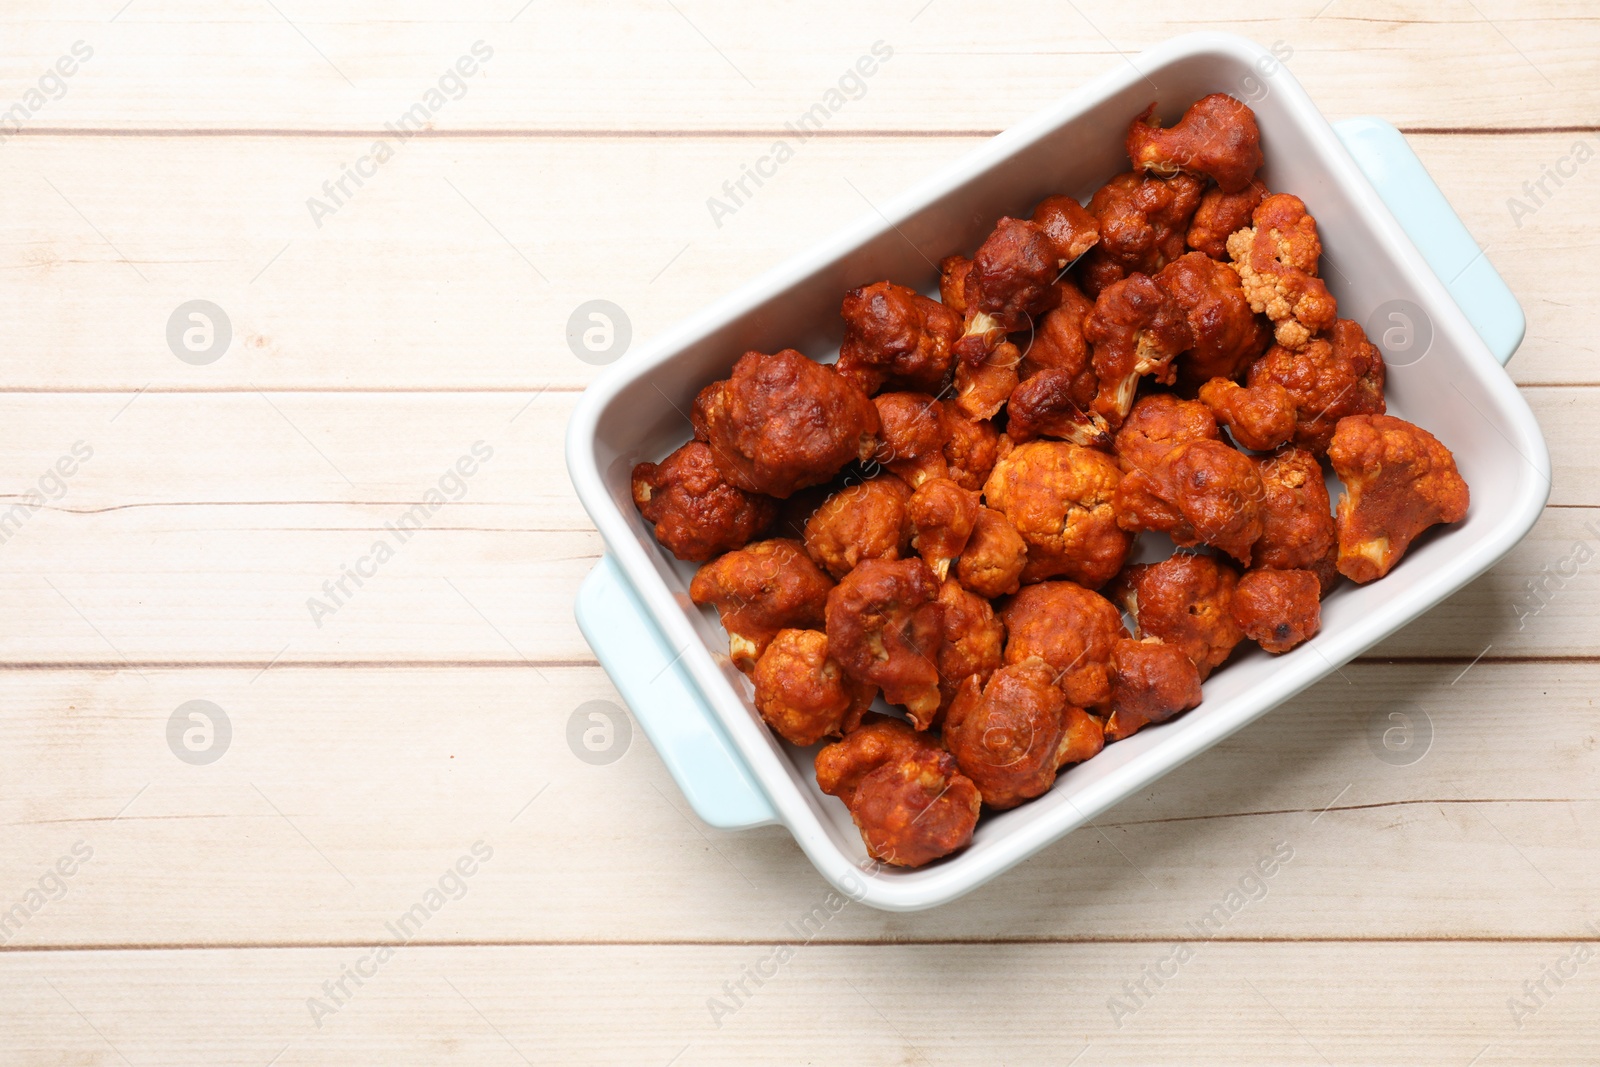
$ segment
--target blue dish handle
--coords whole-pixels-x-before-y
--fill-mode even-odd
[[[777,823],[776,813],[679,661],[680,657],[669,647],[615,561],[607,555],[581,584],[575,611],[579,627],[696,814],[712,827],[733,830]]]
[[[1342,142],[1495,357],[1504,366],[1518,348],[1525,334],[1526,318],[1517,300],[1452,208],[1400,131],[1383,120],[1364,116],[1335,123],[1334,128]]]
[[[580,587],[575,610],[580,628],[695,812],[710,826],[732,830],[777,823],[773,807],[613,560],[603,558]],[[1336,133],[1501,364],[1509,360],[1524,336],[1525,318],[1519,305],[1398,130],[1380,119],[1357,118],[1335,124]]]

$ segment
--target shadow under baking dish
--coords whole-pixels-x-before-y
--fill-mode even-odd
[[[1549,462],[1541,432],[1515,386],[1297,82],[1261,48],[1239,37],[1203,33],[1165,43],[994,140],[858,224],[691,318],[611,370],[584,394],[569,429],[568,462],[579,495],[667,643],[675,650],[780,817],[825,878],[857,900],[897,911],[933,906],[971,890],[1281,703],[1450,595],[1506,553],[1533,525],[1549,492]],[[845,806],[817,790],[810,751],[789,747],[767,730],[752,706],[750,682],[727,662],[726,637],[712,612],[694,608],[687,593],[695,569],[661,549],[631,502],[629,479],[634,463],[662,458],[690,437],[687,413],[699,388],[726,375],[740,353],[794,347],[819,360],[835,359],[842,332],[839,303],[846,290],[886,278],[936,294],[936,261],[953,252],[971,253],[1002,213],[1025,217],[1041,197],[1063,192],[1086,197],[1129,164],[1121,146],[1127,123],[1154,98],[1166,123],[1209,92],[1231,92],[1249,101],[1261,122],[1267,187],[1300,195],[1316,218],[1325,249],[1322,273],[1340,304],[1340,315],[1366,324],[1384,302],[1403,298],[1423,311],[1434,336],[1423,358],[1388,369],[1388,410],[1429,430],[1453,450],[1473,495],[1466,521],[1422,537],[1388,578],[1360,588],[1346,582],[1324,602],[1321,634],[1283,657],[1243,651],[1205,682],[1203,704],[1173,722],[1144,730],[1063,773],[1049,794],[1008,812],[984,814],[969,849],[927,867],[908,871],[871,864]]]

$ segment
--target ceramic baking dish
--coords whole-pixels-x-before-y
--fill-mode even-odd
[[[1252,721],[1444,600],[1507,553],[1531,529],[1549,494],[1549,458],[1539,427],[1503,366],[1523,338],[1521,309],[1396,130],[1374,119],[1330,125],[1272,53],[1238,36],[1199,33],[1157,46],[988,143],[846,230],[705,309],[609,369],[582,397],[568,429],[568,464],[577,493],[602,534],[609,553],[583,587],[577,608],[580,626],[697,813],[725,829],[781,822],[828,881],[857,900],[888,910],[914,910],[947,902],[994,877]],[[725,636],[712,612],[694,608],[686,591],[695,568],[662,551],[630,502],[629,475],[635,462],[660,459],[691,436],[686,413],[701,386],[724,376],[743,351],[794,347],[821,361],[834,359],[843,327],[837,309],[846,289],[886,278],[936,294],[935,262],[952,251],[970,254],[1001,214],[1025,216],[1045,194],[1068,192],[1083,198],[1129,163],[1121,151],[1125,127],[1153,98],[1169,123],[1195,98],[1224,91],[1250,102],[1261,123],[1267,186],[1300,194],[1318,221],[1326,252],[1324,272],[1344,316],[1364,323],[1389,356],[1388,409],[1427,428],[1453,449],[1473,496],[1465,522],[1427,534],[1385,580],[1359,588],[1347,582],[1325,601],[1320,635],[1282,657],[1244,651],[1206,682],[1203,704],[1174,722],[1146,729],[1063,774],[1048,794],[1009,812],[984,814],[970,848],[920,870],[898,870],[871,863],[843,804],[817,790],[810,751],[788,747],[767,730],[752,707],[750,684],[727,661]]]

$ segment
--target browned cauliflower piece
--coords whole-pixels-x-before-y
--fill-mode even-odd
[[[1413,424],[1389,415],[1358,415],[1341,419],[1327,454],[1346,489],[1337,506],[1338,570],[1353,581],[1364,583],[1384,576],[1392,569],[1418,535],[1434,524],[1460,522],[1467,514],[1470,496],[1466,481],[1460,475],[1452,453],[1430,433]]]

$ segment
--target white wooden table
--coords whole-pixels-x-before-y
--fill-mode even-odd
[[[342,0],[10,0],[1,12],[0,251],[0,489],[0,600],[7,612],[0,666],[0,1064],[623,1064],[1594,1063],[1600,1038],[1600,610],[1600,376],[1595,373],[1600,220],[1600,11],[1584,0],[1386,4],[1371,0],[1207,5],[1205,25],[1276,43],[1330,118],[1372,113],[1398,123],[1527,308],[1530,335],[1511,366],[1547,432],[1557,471],[1550,508],[1531,537],[1489,575],[1369,656],[982,891],[932,913],[895,916],[847,906],[759,985],[749,979],[828,890],[781,829],[726,835],[698,824],[642,735],[608,765],[580,761],[566,743],[568,718],[585,701],[619,701],[574,625],[572,596],[602,549],[563,472],[562,431],[577,394],[596,372],[564,340],[572,309],[600,297],[626,309],[636,343],[1149,43],[1199,27],[1196,5],[818,1],[775,8],[716,0],[355,2]],[[881,40],[893,55],[739,210],[716,221],[705,204]],[[1189,930],[1276,845],[1293,855],[1211,938]],[[1403,765],[1377,759],[1368,732],[1394,707],[1431,735],[1424,757]],[[196,298],[222,309],[232,341],[212,363],[204,330],[169,346],[168,319]],[[403,542],[388,529],[442,483],[441,505]],[[448,474],[478,444],[493,455],[464,478]],[[222,709],[198,720],[173,715],[196,699]],[[374,958],[407,913],[406,944]]]

